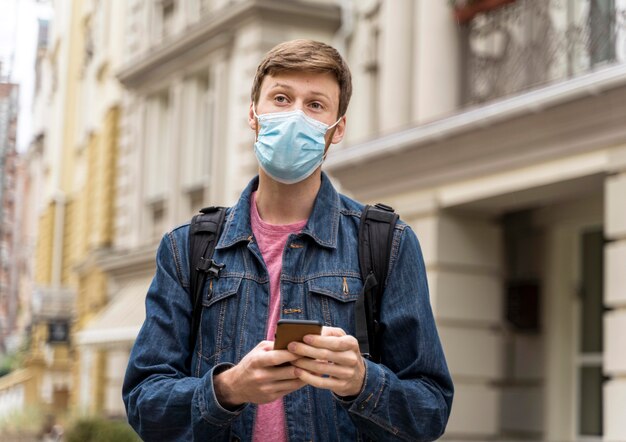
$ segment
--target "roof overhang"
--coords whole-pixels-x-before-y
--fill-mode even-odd
[[[626,143],[626,75],[626,64],[621,64],[516,96],[465,110],[451,116],[412,128],[391,133],[372,140],[332,152],[325,163],[325,169],[340,182],[343,189],[350,192],[358,199],[369,201],[409,190],[430,189],[443,185],[528,166]]]

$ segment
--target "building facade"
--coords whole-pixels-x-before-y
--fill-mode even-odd
[[[122,2],[54,2],[68,13],[51,44],[51,85],[66,91],[56,94],[41,156],[47,171],[37,259],[39,286],[55,286],[76,296],[73,396],[76,407],[110,416],[124,414],[120,391],[129,351],[145,316],[144,297],[154,270],[155,249],[164,231],[186,221],[201,206],[232,204],[257,169],[247,117],[252,79],[261,56],[278,42],[296,38],[312,38],[333,44],[345,55],[352,69],[354,88],[345,141],[333,147],[324,167],[340,190],[364,202],[384,202],[393,206],[418,234],[427,264],[431,301],[457,392],[446,438],[456,440],[534,439],[539,440],[626,440],[626,352],[620,338],[626,331],[626,37],[625,0],[516,0],[453,2],[418,0],[311,1],[253,0],[134,0]],[[122,93],[112,74],[124,85]]]
[[[78,280],[78,291],[73,339],[75,353],[73,407],[83,413],[112,415],[110,404],[119,402],[119,394],[112,395],[105,387],[111,361],[116,355],[110,355],[107,346],[94,346],[81,338],[81,334],[90,323],[97,320],[99,314],[109,302],[111,293],[116,293],[115,282],[110,281],[105,271],[99,264],[100,256],[108,254],[113,242],[115,208],[120,112],[122,100],[120,83],[115,76],[121,67],[125,25],[125,2],[117,0],[108,2],[86,0],[78,12],[84,40],[81,77],[77,86],[81,110],[77,124],[77,142],[83,152],[78,173],[82,180],[76,199],[77,248],[74,270]]]
[[[154,271],[154,253],[164,231],[187,220],[209,201],[223,204],[232,203],[257,168],[251,148],[252,135],[246,124],[251,80],[261,56],[278,42],[300,36],[330,41],[340,24],[340,9],[332,2],[298,2],[291,5],[280,0],[224,2],[134,1],[128,3],[125,59],[118,76],[125,88],[120,126],[120,148],[117,165],[115,233],[112,248],[94,261],[107,273],[111,303],[76,336],[84,348],[106,350],[108,357],[106,364],[107,377],[101,384],[104,389],[104,413],[112,416],[125,414],[120,392],[131,346],[145,317],[144,299]]]
[[[102,412],[105,399],[101,379],[105,378],[107,355],[105,350],[92,351],[82,346],[77,336],[108,302],[108,283],[106,275],[94,261],[98,255],[109,248],[112,242],[119,112],[121,91],[114,74],[119,65],[124,17],[120,1],[104,2],[85,0],[53,2],[54,19],[50,29],[49,48],[41,65],[47,106],[34,109],[44,119],[35,139],[32,162],[40,162],[44,171],[42,187],[49,190],[43,196],[38,227],[36,282],[35,294],[42,293],[42,307],[63,306],[53,317],[45,316],[42,320],[48,324],[48,341],[53,330],[58,330],[71,357],[66,368],[67,395],[65,409],[80,414],[96,414]],[[39,317],[34,310],[34,322]]]
[[[66,96],[69,89],[68,72],[75,71],[71,45],[72,31],[70,27],[72,4],[56,1],[57,9],[53,28],[48,29],[45,22],[40,22],[36,68],[37,75],[33,108],[34,134],[28,152],[24,154],[24,183],[20,200],[25,214],[19,225],[25,230],[19,235],[24,241],[21,252],[28,254],[20,273],[20,294],[28,323],[28,334],[24,341],[29,345],[21,368],[0,379],[0,394],[1,414],[5,416],[37,409],[44,413],[64,414],[68,409],[71,388],[69,330],[71,324],[75,292],[64,250],[66,246],[66,198],[70,191],[68,182],[73,174],[71,149],[65,148],[70,141],[66,136],[65,121],[71,121],[73,99]],[[12,258],[18,260],[20,255],[16,253]]]
[[[17,167],[16,134],[17,126],[19,85],[6,82],[0,76],[0,353],[5,353],[15,349],[15,320],[17,313],[17,277],[16,268],[12,263],[12,258],[17,246],[14,225],[16,215]]]
[[[25,410],[32,406],[61,417],[69,412],[98,414],[102,401],[102,390],[97,383],[83,380],[104,378],[105,353],[97,353],[85,369],[85,352],[76,343],[75,335],[107,302],[107,283],[105,274],[92,262],[94,256],[111,245],[117,133],[119,110],[119,84],[112,74],[120,48],[108,33],[116,31],[112,17],[123,17],[123,13],[114,10],[122,3],[60,0],[53,3],[54,19],[49,29],[46,22],[40,22],[41,34],[38,45],[36,94],[33,107],[35,127],[32,144],[27,154],[29,183],[24,192],[24,201],[36,218],[27,215],[24,223],[36,236],[32,266],[26,269],[23,289],[30,299],[30,346],[23,369],[14,372],[0,380],[0,397],[15,398],[3,411]],[[87,403],[81,400],[81,393],[95,398]],[[24,245],[30,246],[28,235]]]
[[[358,7],[375,24],[373,34],[378,38],[373,93],[356,95],[369,103],[352,102],[349,120],[360,134],[328,158],[326,168],[354,197],[366,201],[383,201],[395,207],[418,233],[426,259],[432,303],[457,392],[446,438],[459,439],[625,440],[624,420],[626,359],[621,337],[626,331],[625,286],[626,181],[623,174],[626,149],[626,35],[624,2],[585,0],[567,2],[518,0],[497,2],[430,2],[369,2],[380,7],[375,13]],[[373,75],[359,67],[367,20],[357,20],[348,53],[358,85]]]

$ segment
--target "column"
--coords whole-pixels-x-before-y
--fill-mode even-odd
[[[144,125],[145,101],[140,102],[129,94],[124,94],[122,101],[122,107],[120,119],[119,146],[119,153],[116,163],[116,173],[117,177],[115,195],[115,222],[114,247],[120,249],[126,247],[135,248],[139,243],[141,220],[141,199],[143,179],[143,168],[139,167],[140,162],[139,155],[140,151],[141,129]]]
[[[182,186],[181,185],[181,163],[185,160],[180,153],[185,151],[181,147],[185,141],[183,136],[183,132],[187,126],[184,120],[186,113],[184,107],[186,104],[184,100],[184,79],[178,76],[173,79],[170,88],[170,95],[168,121],[170,128],[168,142],[165,147],[166,151],[166,155],[169,160],[165,167],[169,176],[169,182],[168,187],[165,193],[166,221],[165,229],[169,230],[181,222],[181,218],[187,217],[186,212],[182,207],[186,205],[184,200],[181,197]],[[185,216],[181,214],[184,212]]]
[[[413,52],[412,77],[412,94],[406,93],[412,98],[411,122],[420,124],[451,113],[459,107],[461,90],[461,66],[459,29],[452,15],[452,9],[448,1],[421,1],[415,3],[414,18]]]
[[[91,375],[93,370],[94,360],[94,354],[91,347],[81,347],[77,350],[78,372],[75,378],[78,380],[77,385],[74,385],[73,389],[74,389],[73,393],[76,399],[75,404],[82,413],[89,413],[91,409],[90,407],[92,394],[92,388],[93,379]]]
[[[499,432],[502,393],[495,384],[504,378],[504,337],[501,331],[502,315],[501,275],[502,269],[501,228],[491,221],[438,212],[413,219],[412,225],[420,239],[426,263],[432,304],[446,358],[455,384],[455,398],[452,412],[446,433],[446,438],[457,439],[469,438],[473,439],[494,438]]]
[[[624,351],[624,336],[626,336],[626,146],[611,152],[611,164],[617,174],[607,177],[605,184],[605,236],[608,241],[605,247],[605,277],[604,288],[605,306],[609,308],[604,317],[604,374],[610,378],[604,385],[604,440],[626,440],[626,427],[623,420],[626,407],[626,351]]]
[[[116,347],[111,349],[107,352],[106,365],[106,375],[105,400],[104,411],[107,416],[116,417],[125,417],[125,409],[121,394],[122,387],[126,369],[128,363],[130,350],[124,347]]]
[[[380,71],[379,102],[380,107],[379,114],[380,121],[379,128],[382,133],[405,126],[410,122],[411,109],[412,65],[412,40],[413,29],[412,16],[413,0],[395,0],[382,3],[381,19],[380,56],[379,67]]]
[[[216,54],[215,60],[209,73],[212,91],[215,95],[215,102],[213,120],[214,133],[209,135],[211,140],[209,144],[211,151],[209,152],[210,164],[210,174],[208,188],[205,194],[205,200],[214,204],[223,204],[226,199],[223,193],[223,187],[221,184],[228,181],[226,171],[229,146],[228,145],[228,136],[226,128],[228,128],[227,113],[222,110],[229,108],[229,53],[225,50]]]

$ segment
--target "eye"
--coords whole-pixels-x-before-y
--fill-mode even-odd
[[[274,97],[274,101],[278,103],[285,104],[283,103],[288,103],[288,100],[286,96],[282,95],[278,95]]]
[[[323,110],[324,108],[322,104],[318,102],[313,102],[309,105],[312,109],[317,110]]]

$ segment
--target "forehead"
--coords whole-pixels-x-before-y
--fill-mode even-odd
[[[334,74],[327,72],[320,73],[314,72],[292,71],[286,71],[264,76],[261,85],[261,92],[266,93],[277,88],[283,88],[292,89],[296,92],[301,93],[316,93],[326,95],[334,101],[338,101],[339,97],[339,84]]]

